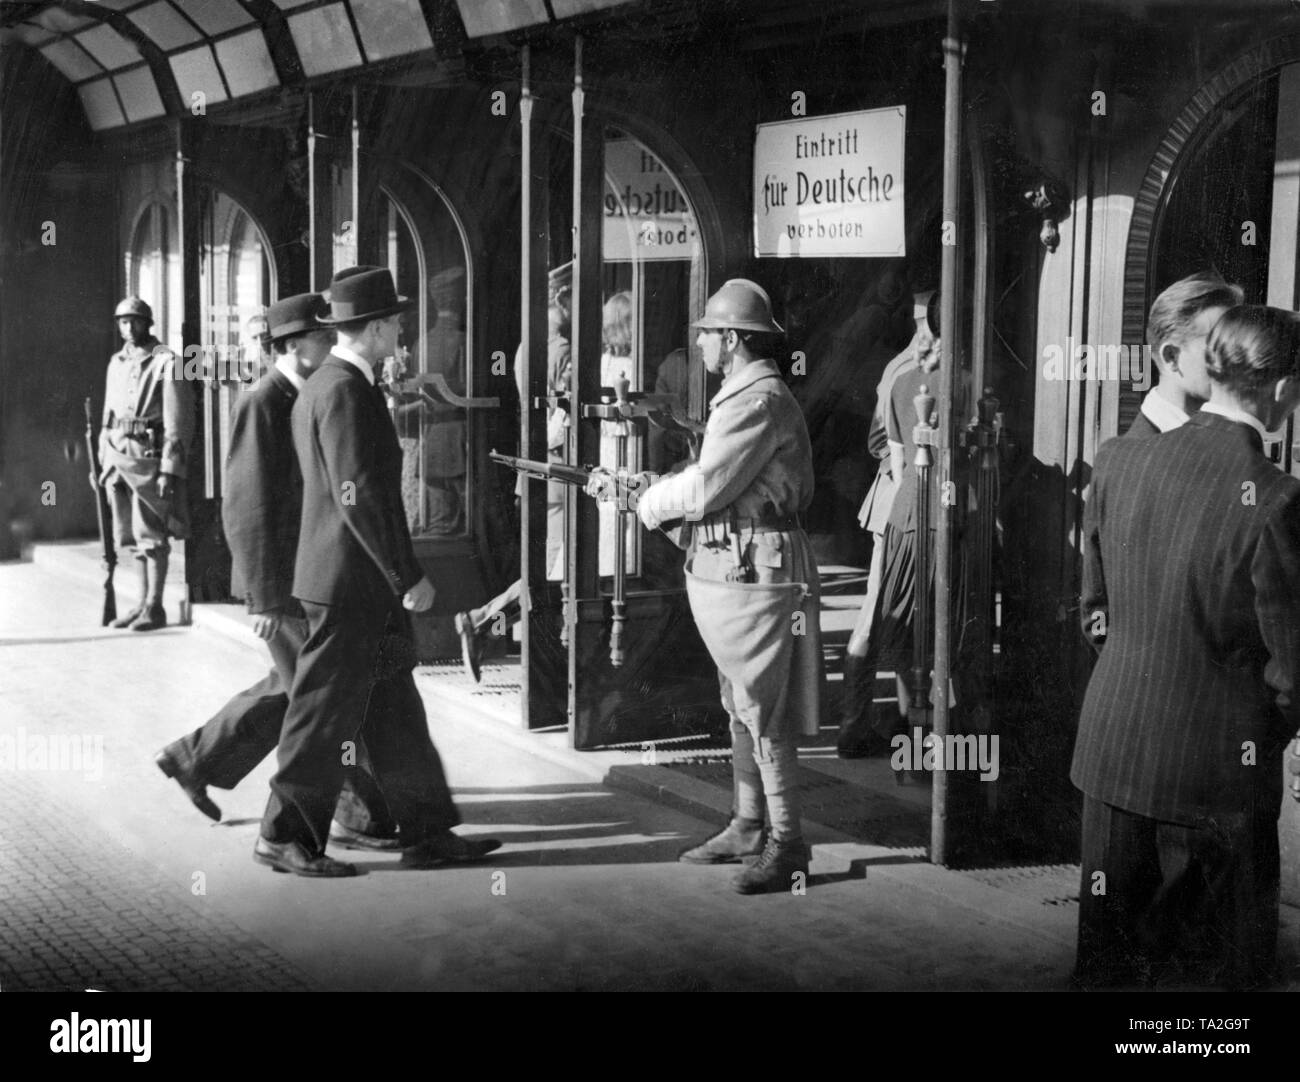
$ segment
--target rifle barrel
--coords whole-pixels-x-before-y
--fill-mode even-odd
[[[506,455],[493,451],[488,454],[491,460],[522,473],[555,480],[578,487],[585,487],[592,476],[592,472],[581,468],[559,463],[537,461]]]

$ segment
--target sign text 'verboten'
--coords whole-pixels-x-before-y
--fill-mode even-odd
[[[754,243],[756,256],[797,257],[893,257],[905,255],[904,208],[904,179],[905,106],[761,124],[756,127],[754,162]]]

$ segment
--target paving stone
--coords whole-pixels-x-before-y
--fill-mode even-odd
[[[1074,913],[1067,904],[1038,904],[1034,891],[1061,898],[1078,889],[1065,873],[962,875],[907,860],[919,817],[912,810],[853,808],[872,842],[899,839],[895,849],[853,841],[817,848],[807,895],[742,899],[729,888],[735,868],[697,868],[676,863],[676,852],[709,832],[709,819],[602,786],[588,761],[543,754],[540,734],[499,737],[497,726],[437,695],[443,671],[420,674],[436,742],[457,787],[467,834],[495,833],[506,843],[487,866],[403,873],[392,855],[357,854],[363,876],[326,883],[273,874],[250,859],[273,763],[265,763],[231,792],[218,795],[228,823],[212,828],[152,764],[152,752],[206,719],[233,692],[265,675],[265,656],[197,627],[139,641],[98,631],[94,592],[30,566],[0,565],[0,644],[4,654],[5,726],[75,735],[90,717],[114,738],[99,785],[65,774],[9,771],[0,780],[0,989],[98,988],[167,990],[575,990],[1063,988],[1073,960]],[[811,777],[823,807],[851,803],[838,780]],[[207,895],[190,893],[195,871],[205,872]],[[123,680],[124,661],[146,658]],[[498,872],[507,894],[492,894]]]

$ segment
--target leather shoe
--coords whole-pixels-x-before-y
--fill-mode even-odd
[[[206,793],[206,786],[202,783],[174,757],[166,749],[155,755],[155,763],[165,776],[176,781],[185,794],[199,811],[214,821],[221,821],[222,814],[219,808]]]
[[[429,837],[416,845],[402,849],[401,865],[413,868],[430,868],[451,862],[471,862],[482,858],[500,847],[501,841],[491,838],[465,839],[449,830]]]
[[[166,612],[163,605],[159,604],[150,606],[142,611],[130,624],[130,629],[134,631],[149,631],[164,628],[167,624]]]
[[[401,838],[395,835],[389,837],[367,834],[344,825],[335,820],[331,823],[330,840],[341,847],[354,850],[379,851],[394,851],[402,848]]]
[[[461,641],[463,663],[467,672],[477,684],[481,681],[481,645],[468,612],[455,613],[454,625]]]
[[[123,629],[129,627],[134,621],[140,617],[145,610],[145,605],[143,602],[110,622],[109,626],[113,628]]]
[[[279,872],[287,872],[306,877],[349,877],[358,874],[354,865],[339,861],[325,855],[312,856],[301,842],[273,843],[260,836],[255,844],[253,857],[255,861],[269,866]]]

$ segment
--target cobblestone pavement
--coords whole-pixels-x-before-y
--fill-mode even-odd
[[[314,986],[294,965],[223,917],[204,916],[185,905],[150,865],[116,843],[84,818],[69,813],[29,774],[14,772],[5,777],[0,800],[0,991],[230,991],[309,990]]]
[[[807,893],[743,899],[729,889],[733,869],[678,865],[675,853],[714,824],[623,790],[606,789],[592,775],[531,751],[529,740],[504,741],[434,694],[426,696],[431,726],[471,836],[490,833],[506,843],[486,864],[411,873],[383,854],[356,854],[357,879],[321,882],[274,874],[250,860],[272,764],[267,761],[232,792],[212,791],[226,818],[211,826],[153,766],[152,752],[209,716],[233,691],[262,676],[267,662],[252,649],[200,628],[170,628],[147,636],[99,629],[95,590],[31,565],[0,564],[0,738],[54,745],[74,738],[102,743],[102,764],[0,764],[0,988],[101,987],[389,990],[834,989],[1064,989],[1073,957],[1074,913],[923,862],[906,831],[865,844],[810,834],[814,857]]]

